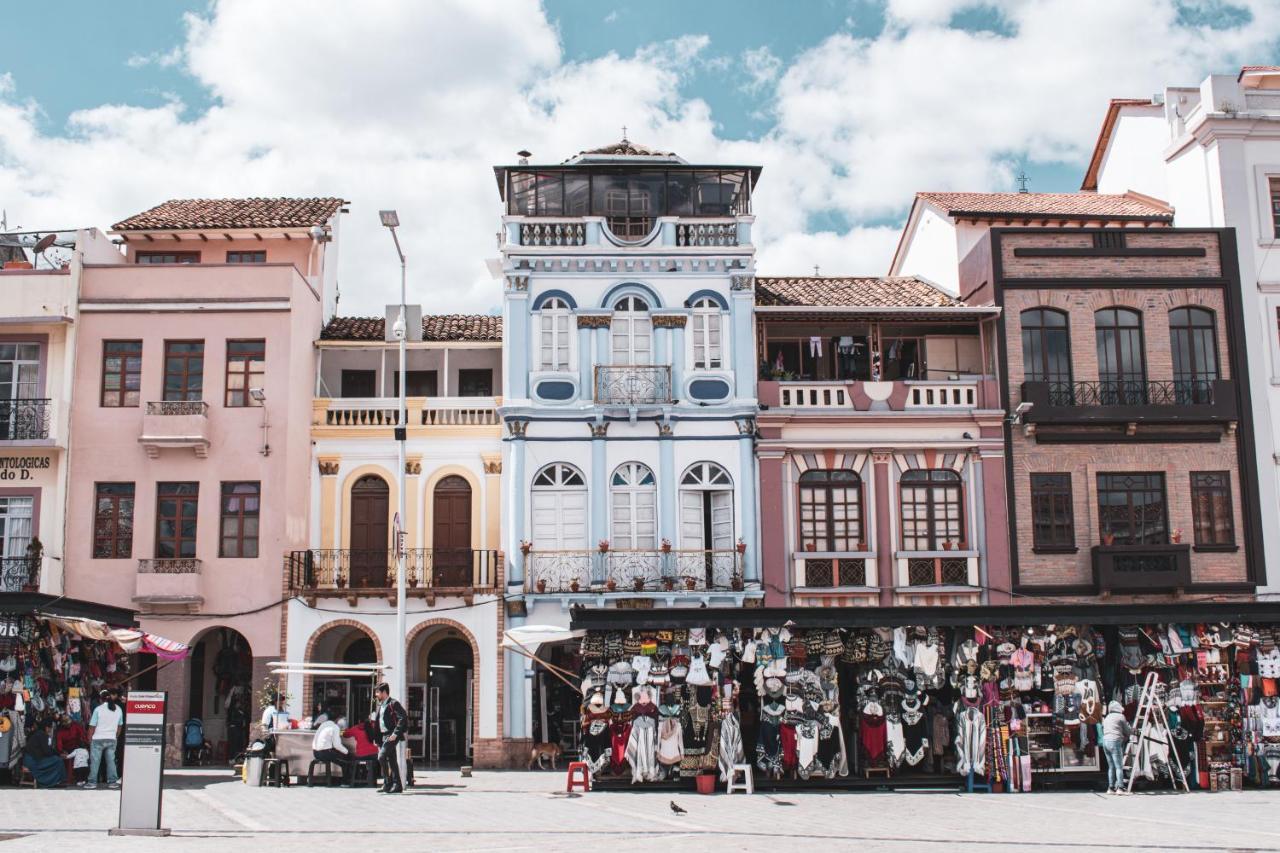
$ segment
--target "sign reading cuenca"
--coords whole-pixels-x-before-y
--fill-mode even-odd
[[[125,704],[125,765],[129,771],[124,775],[121,795],[118,828],[111,830],[111,834],[128,835],[169,835],[168,830],[160,828],[165,737],[165,720],[167,693],[161,692],[130,691]]]
[[[47,456],[23,456],[21,457],[0,457],[0,481],[24,481],[33,479],[33,471],[51,469],[51,458]]]

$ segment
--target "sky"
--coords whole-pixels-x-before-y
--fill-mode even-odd
[[[1109,98],[1145,96],[1250,64],[1280,63],[1280,4],[1273,0],[654,0],[641,4],[591,0],[271,0],[66,1],[53,31],[24,23],[0,53],[0,204],[11,227],[58,229],[112,223],[171,197],[340,196],[352,203],[342,222],[340,274],[343,313],[377,315],[398,296],[398,260],[376,217],[380,208],[399,209],[413,298],[429,313],[496,311],[502,294],[483,262],[494,255],[501,210],[492,169],[527,147],[536,162],[554,163],[622,136],[700,162],[754,163],[765,167],[754,201],[760,274],[884,274],[915,191],[1011,191],[1024,170],[1032,191],[1077,190]]]

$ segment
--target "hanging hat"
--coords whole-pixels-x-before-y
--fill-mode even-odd
[[[606,704],[604,694],[602,690],[596,690],[591,696],[588,701],[588,708],[593,711],[598,712],[605,710]]]
[[[767,695],[776,697],[783,695],[784,687],[782,679],[775,677],[770,677],[765,679],[764,686]]]

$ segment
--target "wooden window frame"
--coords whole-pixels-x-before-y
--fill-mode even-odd
[[[161,394],[162,400],[169,402],[178,401],[194,402],[203,400],[203,385],[205,350],[205,342],[201,339],[175,339],[164,341],[164,367]],[[168,392],[170,375],[182,377],[182,385],[181,396],[171,399]],[[199,344],[200,348],[198,356],[193,353],[172,353],[170,347],[182,344]],[[193,400],[191,397],[192,391],[189,383],[192,376],[199,377],[199,393]],[[175,358],[183,361],[182,371],[179,373],[170,371],[170,360]],[[190,361],[198,357],[201,365],[198,373],[191,370]]]
[[[1197,551],[1234,550],[1238,548],[1236,538],[1232,500],[1230,471],[1196,471],[1190,473],[1190,483],[1193,525],[1193,540]],[[1214,504],[1214,498],[1220,498],[1225,509],[1225,519],[1219,519]],[[1225,536],[1220,542],[1216,531],[1216,522],[1225,520]],[[1221,483],[1215,484],[1206,481],[1210,478],[1221,478]],[[1207,517],[1201,514],[1207,510]]]
[[[797,512],[799,551],[808,552],[808,546],[812,541],[815,551],[832,552],[848,552],[856,548],[836,548],[835,539],[842,539],[865,545],[864,493],[862,479],[856,472],[846,469],[828,470],[803,471],[798,482]],[[834,511],[837,505],[845,508],[845,518],[840,520],[847,528],[844,536],[836,536],[837,522]],[[823,519],[804,519],[806,507],[822,510],[826,514]],[[852,500],[835,500],[836,490],[852,492]],[[850,474],[851,480],[833,480],[830,474]],[[805,477],[812,474],[825,475],[824,479],[813,478],[806,482]],[[806,534],[806,526],[812,529]],[[824,528],[820,536],[819,527]]]
[[[226,264],[261,264],[266,263],[266,250],[230,250],[226,252]],[[247,258],[244,256],[251,256]]]
[[[1113,544],[1122,545],[1165,545],[1169,544],[1168,493],[1165,472],[1136,471],[1134,472],[1100,472],[1096,475],[1097,501],[1099,516],[1099,528],[1100,534],[1112,533],[1104,515],[1104,506],[1101,499],[1103,494],[1119,494],[1128,495],[1125,504],[1128,529],[1132,531],[1140,529],[1145,513],[1139,512],[1133,498],[1134,494],[1154,492],[1155,488],[1150,486],[1143,488],[1120,488],[1109,486],[1104,488],[1104,478],[1136,477],[1157,478],[1162,501],[1161,517],[1163,530],[1163,539],[1156,541],[1142,541],[1145,537],[1140,537],[1136,542],[1131,534],[1126,541],[1120,541],[1118,536]]]
[[[1269,194],[1270,198],[1273,230],[1273,238],[1280,239],[1280,177],[1269,177],[1268,182]]]
[[[1074,553],[1078,550],[1075,541],[1073,495],[1071,474],[1067,472],[1039,472],[1030,474],[1030,495],[1033,541],[1033,553]],[[1052,533],[1046,538],[1041,536],[1041,531],[1046,525]],[[1049,517],[1045,524],[1040,521],[1040,514],[1047,510]]]
[[[197,556],[199,498],[199,483],[187,481],[157,482],[155,546],[155,556],[159,559],[191,559]],[[188,503],[193,505],[194,528],[191,536],[183,536],[181,523],[184,516],[183,510]],[[166,520],[173,521],[173,535],[169,537],[162,536],[162,525]],[[167,515],[162,512],[162,506],[167,501],[174,501],[174,511],[172,515]],[[190,554],[182,553],[184,544],[190,542]],[[163,553],[167,542],[171,547],[172,553]],[[194,487],[192,492],[181,491],[185,487]]]
[[[198,251],[137,251],[134,255],[134,262],[138,265],[165,264],[200,264],[202,254]],[[155,259],[171,256],[175,260],[168,261]]]
[[[1022,311],[1019,317],[1023,352],[1024,381],[1040,381],[1055,384],[1064,382],[1069,385],[1073,382],[1073,374],[1071,356],[1071,327],[1069,314],[1059,309],[1043,306],[1037,306]],[[1048,333],[1060,331],[1065,337],[1067,369],[1065,377],[1050,373],[1045,340]],[[1027,361],[1028,355],[1027,338],[1029,334],[1036,334],[1040,336],[1039,359],[1034,371],[1027,371]],[[1040,317],[1033,323],[1028,323],[1025,318],[1033,312],[1037,314],[1051,313],[1060,316],[1064,319],[1064,325],[1060,327],[1046,325]]]
[[[906,551],[943,551],[942,542],[949,539],[956,545],[955,550],[961,550],[967,543],[965,485],[959,474],[949,469],[912,469],[903,472],[899,479],[899,521],[902,549]],[[957,538],[952,539],[950,531],[940,531],[938,527],[949,523],[947,519],[938,517],[937,507],[953,505],[957,507]],[[925,517],[907,520],[904,509],[908,505],[925,508]],[[928,490],[925,500],[907,500],[906,490],[924,488]],[[929,548],[907,548],[908,538],[918,541],[925,537]],[[926,526],[927,534],[914,533],[909,536],[907,532],[908,525],[917,526],[923,522]],[[947,496],[942,502],[936,501],[933,489],[942,488],[947,492]],[[923,480],[907,479],[907,474],[924,473],[929,477]],[[934,475],[946,473],[952,476],[945,479],[934,479]]]
[[[245,523],[247,519],[257,519],[260,525],[262,489],[260,481],[227,481],[221,483],[220,494],[219,557],[237,559],[252,559],[260,556],[260,526],[257,533],[248,536],[245,531]],[[247,497],[256,499],[256,508],[249,512],[245,507]],[[226,529],[228,521],[234,522],[235,536],[229,537]],[[237,492],[237,488],[253,486],[254,492]],[[227,543],[228,538],[232,538],[235,544],[228,550]],[[252,553],[245,553],[247,543],[252,543]],[[231,501],[237,501],[238,508],[229,508]]]
[[[97,482],[95,486],[91,555],[93,559],[131,559],[134,526],[133,521],[136,504],[136,485],[131,482]],[[99,523],[109,518],[109,534],[100,536]],[[103,500],[108,502],[110,511],[108,517],[102,514]],[[118,488],[127,487],[128,492],[103,492],[113,487]],[[121,534],[121,520],[127,518],[127,534]],[[105,544],[105,552],[100,551]],[[127,500],[127,512],[124,505]]]
[[[143,341],[138,339],[112,339],[103,341],[103,351],[100,378],[100,406],[112,408],[134,408],[141,405],[141,385]],[[117,356],[111,349],[113,345],[137,345],[136,357],[138,361],[137,370],[129,370],[128,361],[131,355],[126,353],[119,354],[121,361],[121,369],[117,371],[108,370],[108,359]],[[138,376],[138,401],[132,404],[125,403],[129,375]],[[119,373],[120,383],[117,389],[107,389],[107,377]],[[114,404],[108,402],[110,395],[115,395],[117,400]]]
[[[261,406],[262,404],[254,400],[249,392],[253,387],[261,388],[265,374],[266,346],[265,339],[228,339],[226,343],[226,357],[224,387],[224,405],[229,408]],[[236,345],[255,345],[260,345],[259,350],[233,353],[232,348]],[[231,380],[233,376],[242,376],[244,384],[241,388],[232,388]],[[253,370],[254,354],[261,356],[255,359],[263,364],[262,370]],[[253,384],[256,377],[257,385]]]

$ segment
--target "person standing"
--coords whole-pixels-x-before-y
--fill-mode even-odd
[[[260,723],[262,731],[261,736],[265,738],[277,728],[278,722],[277,717],[288,717],[284,712],[285,696],[277,695],[274,701],[264,706]]]
[[[346,724],[345,718],[341,718],[336,721],[325,719],[316,730],[313,739],[313,756],[315,760],[339,764],[342,772],[342,786],[350,787],[353,769],[351,757],[342,740],[342,732]]]
[[[104,690],[100,695],[101,703],[95,708],[90,721],[90,770],[87,788],[96,788],[100,770],[105,754],[106,768],[106,782],[109,787],[119,787],[116,762],[117,738],[121,732],[123,721],[123,709],[116,703],[114,695]]]
[[[382,793],[402,793],[403,789],[398,758],[399,745],[407,730],[407,715],[401,703],[391,697],[389,685],[381,682],[376,689],[376,693],[378,701],[377,722],[382,741],[379,757],[383,779]]]
[[[1108,704],[1108,711],[1102,721],[1102,747],[1107,759],[1109,794],[1127,794],[1124,776],[1124,757],[1132,729],[1125,716],[1122,704],[1113,700]]]

